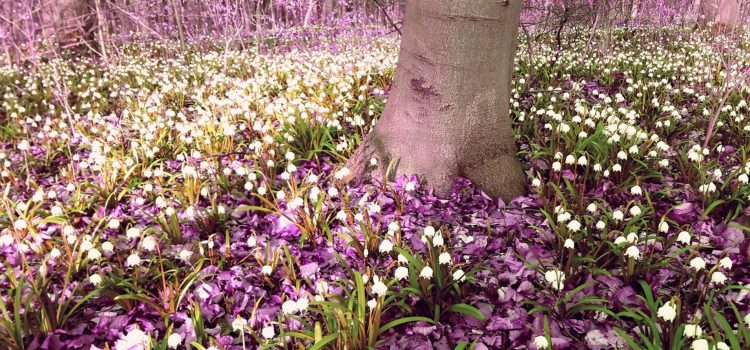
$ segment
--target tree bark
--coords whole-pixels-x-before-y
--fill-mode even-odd
[[[308,27],[312,14],[316,4],[316,0],[308,0],[308,3],[303,22],[303,27]]]
[[[384,113],[372,132],[365,137],[362,144],[346,165],[353,172],[348,181],[366,180],[368,176],[382,177],[390,162],[395,170],[392,175],[405,175],[416,174],[440,195],[448,194],[455,178],[466,177],[490,195],[508,200],[524,192],[524,175],[519,161],[509,113],[509,102],[522,0],[499,1],[495,0],[412,0],[407,3],[400,53],[394,82]],[[369,166],[371,158],[376,158],[378,164],[374,169]]]
[[[333,0],[324,0],[323,3],[322,13],[321,18],[321,22],[325,24],[328,24],[332,22],[331,19],[334,12],[335,5]]]
[[[700,14],[699,25],[705,25],[710,22],[714,23],[719,29],[725,29],[732,30],[741,27],[742,23],[742,18],[740,15],[740,4],[739,0],[703,0],[700,4]]]
[[[94,7],[90,0],[61,0],[57,2],[56,13],[53,14],[53,18],[58,27],[56,31],[58,43],[62,48],[76,48],[81,47],[92,48],[92,44],[96,45],[95,31],[96,21]]]

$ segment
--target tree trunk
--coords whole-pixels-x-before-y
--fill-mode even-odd
[[[58,27],[56,31],[58,43],[62,48],[68,48],[75,49],[82,48],[93,49],[92,45],[96,44],[95,32],[96,20],[92,5],[89,0],[61,0],[57,2],[57,11],[53,14],[53,18]]]
[[[638,0],[633,0],[631,7],[631,9],[629,19],[629,25],[633,26],[638,16],[639,8],[640,4]]]
[[[394,83],[384,112],[379,122],[346,165],[353,172],[348,181],[363,181],[369,176],[382,177],[385,170],[391,162],[395,170],[392,175],[417,174],[441,195],[448,194],[455,178],[466,177],[489,195],[507,200],[524,192],[524,176],[519,161],[509,113],[509,102],[522,0],[511,0],[507,3],[494,0],[411,0],[407,4],[400,54]],[[378,166],[374,169],[368,167],[371,158],[376,158]]]
[[[742,25],[742,18],[740,15],[740,4],[739,0],[702,0],[700,6],[700,19],[699,24],[704,25],[710,22],[714,23],[718,29],[722,30],[726,29],[731,30],[738,28]]]
[[[316,4],[316,0],[308,0],[308,3],[303,22],[303,27],[308,27],[314,9]]]
[[[332,0],[324,0],[323,3],[322,16],[321,21],[325,24],[329,24],[332,22],[331,19],[333,17],[334,9],[334,1]]]

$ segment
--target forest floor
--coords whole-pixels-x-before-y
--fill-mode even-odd
[[[195,50],[176,55],[176,44],[136,44],[107,65],[83,58],[51,60],[32,69],[0,67],[0,186],[0,347],[12,349],[368,349],[746,349],[750,341],[750,209],[750,125],[747,89],[731,87],[748,75],[750,35],[731,41],[721,36],[669,27],[566,35],[560,48],[546,36],[518,49],[511,113],[528,181],[528,195],[504,204],[488,197],[464,181],[457,181],[449,199],[436,198],[414,177],[354,187],[342,184],[343,164],[382,113],[398,54],[398,40],[386,37],[341,37],[307,46],[280,41],[285,49],[271,52]]]

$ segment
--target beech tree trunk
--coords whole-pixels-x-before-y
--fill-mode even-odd
[[[524,193],[524,175],[519,161],[509,113],[509,102],[522,0],[412,0],[407,3],[400,53],[395,78],[384,113],[375,127],[346,165],[353,172],[348,181],[364,181],[370,176],[382,177],[389,164],[393,164],[395,171],[390,175],[417,174],[441,195],[448,194],[456,177],[467,178],[490,195],[507,200]],[[377,167],[369,166],[371,158],[377,159]]]
[[[89,48],[96,45],[95,35],[96,17],[93,4],[91,0],[59,0],[53,8],[52,18],[57,27],[56,29],[57,39],[60,46],[66,48],[73,48],[78,46],[89,47]]]
[[[710,22],[714,23],[720,29],[732,29],[741,27],[742,23],[742,20],[739,0],[703,0],[700,4],[700,13],[699,24],[704,25]]]
[[[334,12],[335,5],[333,0],[325,0],[323,1],[322,10],[321,21],[324,25],[325,24],[331,23],[331,18]]]

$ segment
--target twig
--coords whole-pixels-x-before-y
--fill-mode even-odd
[[[385,15],[386,19],[389,23],[399,34],[401,36],[403,35],[401,30],[394,22],[387,11],[381,4],[378,0],[372,0],[379,8],[383,13]]]

